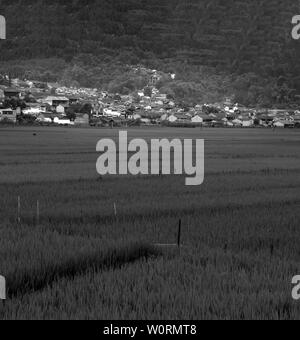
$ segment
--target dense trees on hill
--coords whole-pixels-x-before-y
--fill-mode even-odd
[[[23,59],[45,59],[57,60],[59,65],[48,69],[46,65],[39,66],[38,77],[50,81],[55,81],[58,75],[67,83],[100,86],[104,85],[114,89],[121,87],[130,90],[142,79],[124,79],[124,67],[128,64],[144,63],[151,67],[174,72],[181,75],[180,84],[173,84],[169,91],[182,94],[202,91],[203,84],[199,78],[203,76],[203,67],[212,67],[216,75],[226,74],[235,75],[235,79],[246,74],[258,74],[263,78],[252,92],[255,93],[265,87],[264,79],[270,79],[269,98],[277,97],[283,86],[300,91],[300,66],[298,62],[300,54],[300,43],[291,39],[291,19],[298,11],[298,0],[290,0],[131,0],[0,0],[0,14],[6,15],[8,36],[7,41],[1,41],[0,59],[2,66],[8,61]],[[238,95],[244,97],[246,82]],[[30,72],[36,72],[33,67]],[[279,82],[284,79],[283,84]]]

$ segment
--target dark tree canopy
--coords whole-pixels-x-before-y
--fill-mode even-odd
[[[298,13],[298,0],[292,0],[127,0],[0,0],[0,13],[6,16],[8,41],[1,41],[0,61],[5,62],[20,59],[52,58],[64,61],[69,67],[63,67],[65,81],[86,85],[86,79],[92,79],[95,86],[106,84],[113,88],[118,88],[119,84],[111,83],[114,70],[118,69],[117,76],[122,76],[121,65],[130,64],[137,64],[142,60],[152,66],[171,65],[169,70],[193,75],[197,67],[208,66],[219,72],[240,75],[252,73],[264,78],[284,79],[289,88],[300,91],[300,65],[298,61],[300,54],[300,43],[291,39],[291,18]],[[55,66],[39,75],[40,80],[56,81]],[[93,69],[90,73],[81,65],[78,55],[86,55],[85,64],[92,65]],[[125,92],[131,91],[137,79],[131,77],[123,87]],[[178,87],[169,91],[181,92]],[[108,64],[110,75],[106,75]]]

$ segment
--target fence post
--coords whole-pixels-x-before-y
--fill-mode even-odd
[[[17,221],[20,225],[21,221],[21,201],[20,196],[18,196],[17,211]]]
[[[40,209],[39,200],[37,200],[36,213],[36,220],[37,226],[39,225],[40,215]]]
[[[114,204],[114,214],[116,218],[117,216],[117,207],[115,202]]]
[[[180,218],[179,222],[178,233],[177,243],[179,250],[181,246],[181,232],[182,222]]]

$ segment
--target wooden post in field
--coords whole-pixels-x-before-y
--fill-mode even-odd
[[[20,225],[21,221],[21,200],[20,196],[18,196],[17,211],[17,223],[19,223]]]
[[[116,218],[117,216],[117,207],[115,202],[114,204],[114,214]]]
[[[2,276],[0,276],[0,312],[1,310],[1,305],[5,306],[6,294],[6,279]]]
[[[36,213],[36,222],[37,226],[39,225],[40,215],[40,207],[39,200],[37,200]]]
[[[181,243],[181,231],[182,223],[181,219],[179,220],[178,233],[177,244],[180,251]]]

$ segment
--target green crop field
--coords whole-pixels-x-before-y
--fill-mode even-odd
[[[53,128],[32,128],[0,128],[0,275],[6,276],[8,299],[4,307],[0,304],[0,319],[258,319],[300,319],[300,304],[291,298],[292,277],[300,273],[300,134],[298,130],[238,129],[187,129],[143,128],[129,130],[129,138],[205,138],[205,183],[200,187],[185,187],[184,176],[98,177],[96,170],[96,144],[100,138],[118,138],[118,130]],[[182,219],[182,250],[157,248],[156,243],[176,243],[178,220]],[[21,223],[17,221],[18,195],[21,203]],[[41,206],[38,224],[36,218],[37,200]],[[114,211],[114,203],[117,209],[117,217]]]

